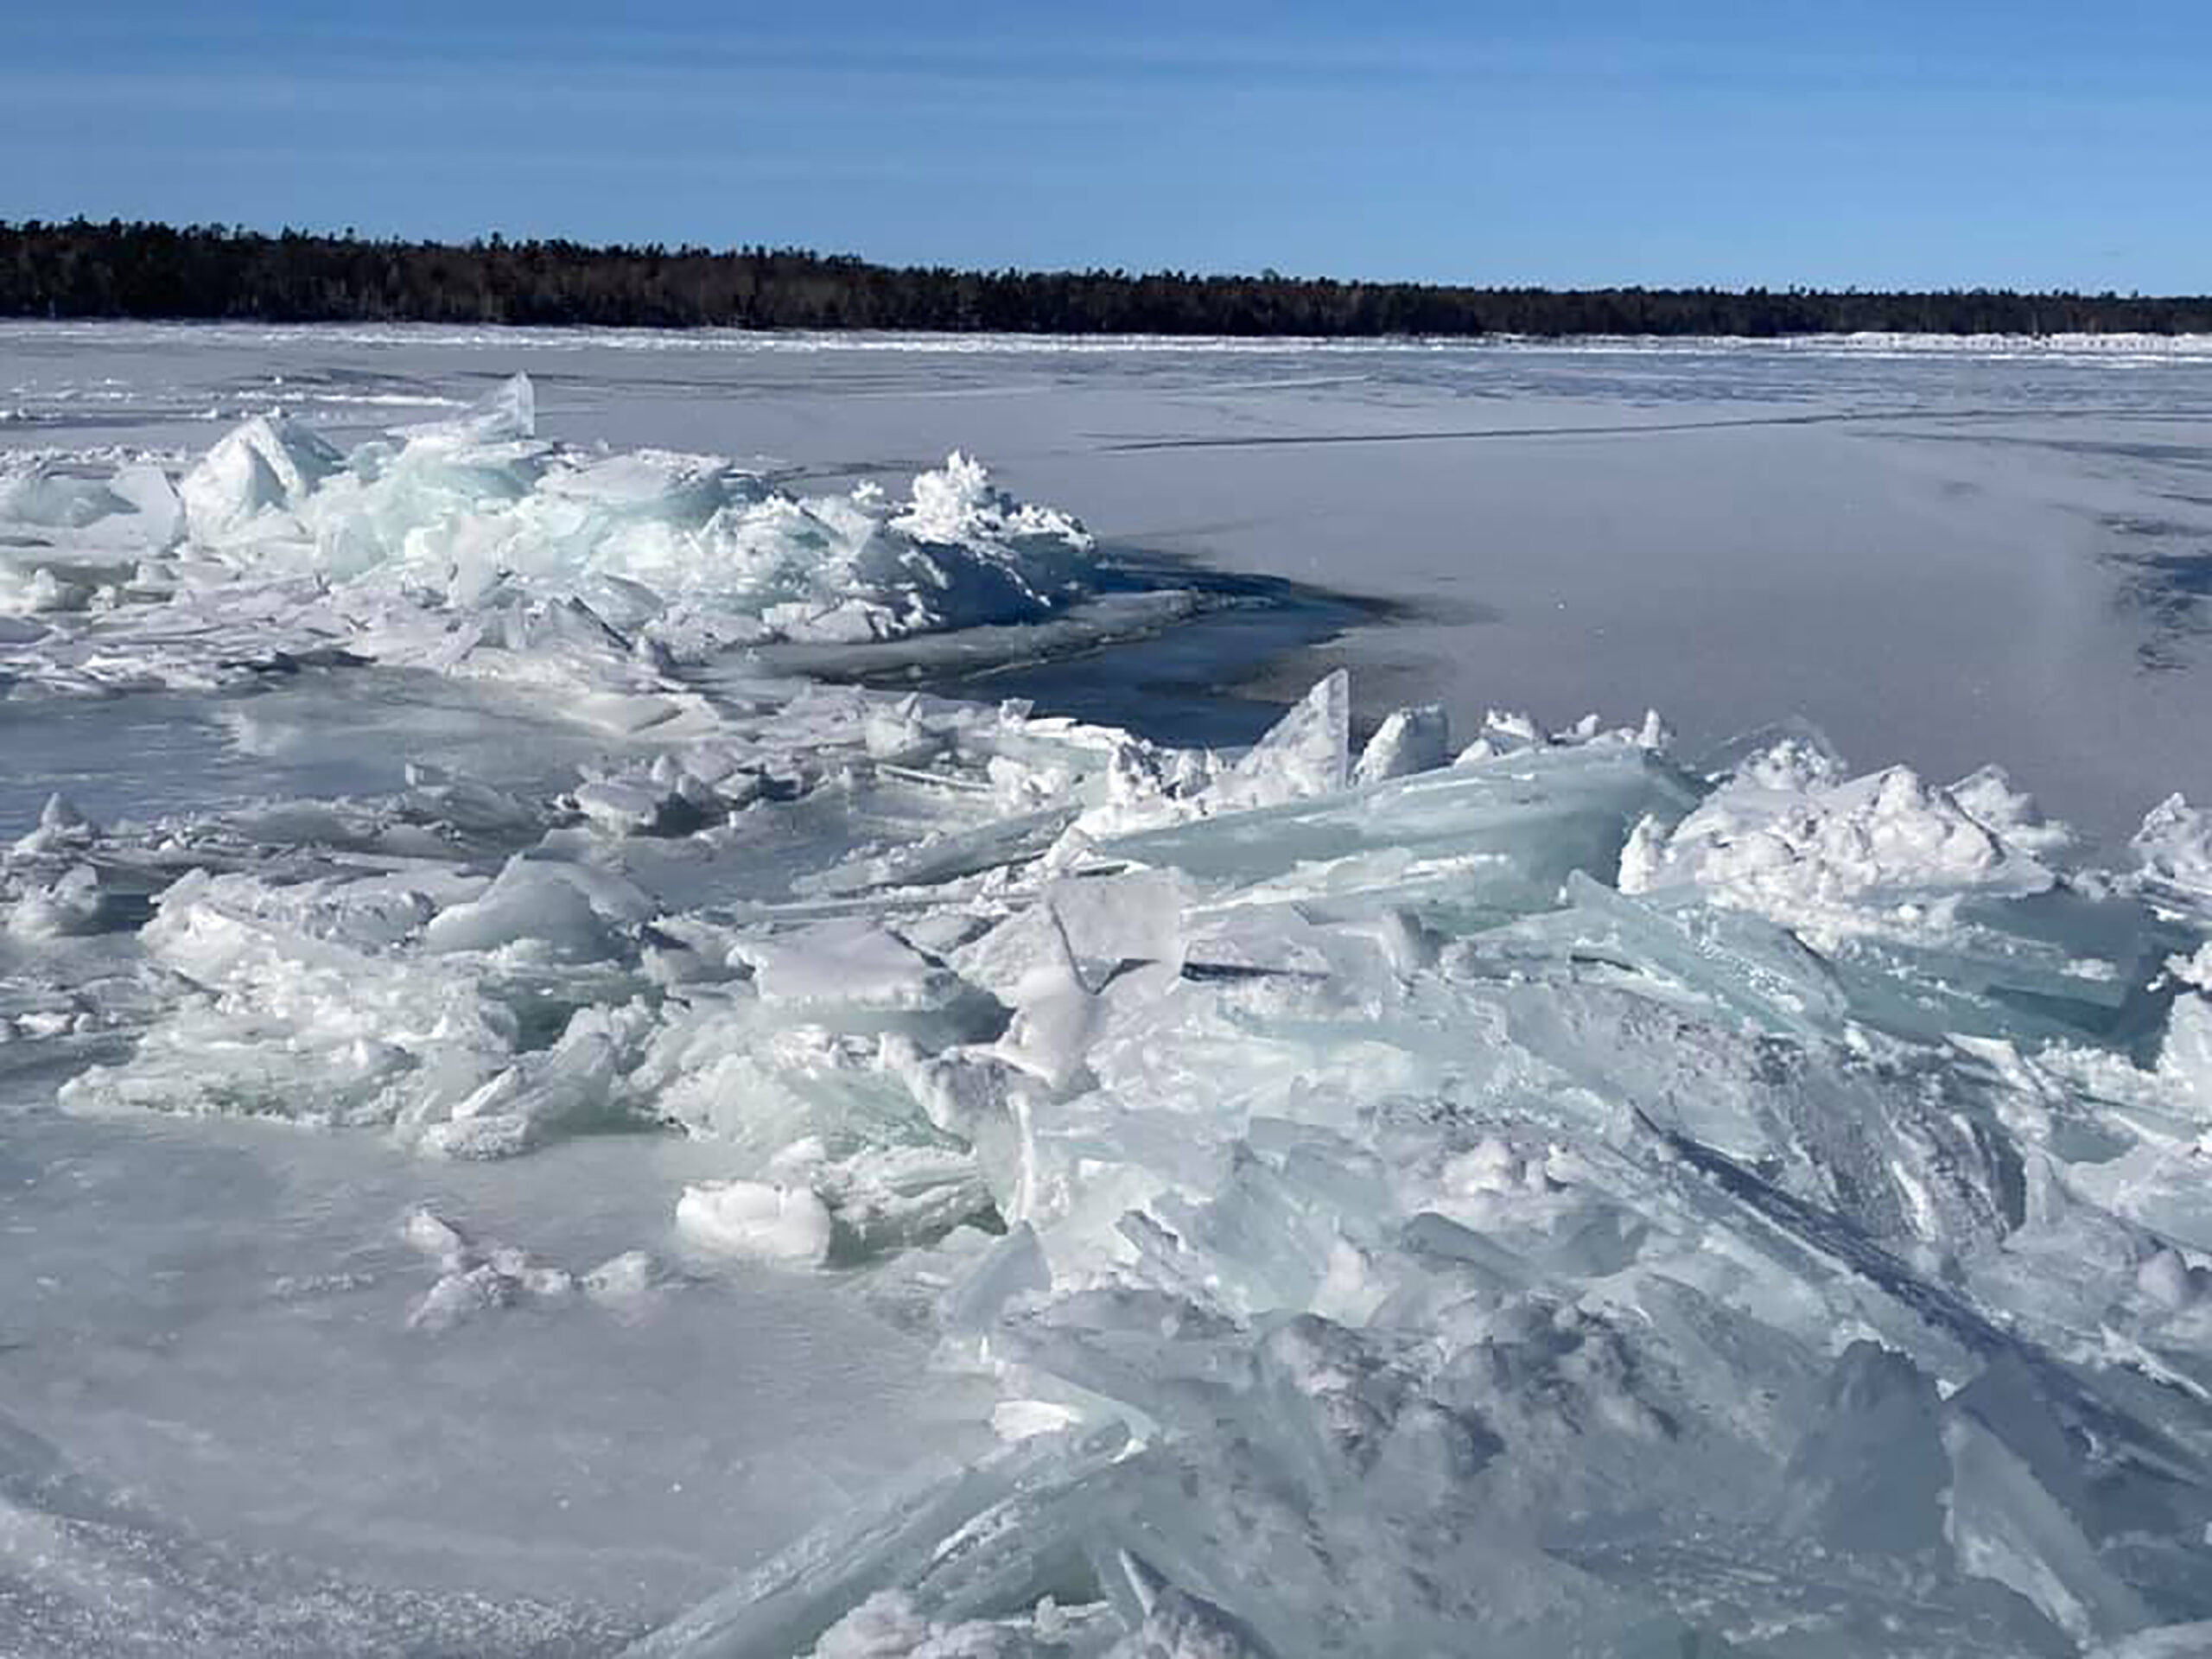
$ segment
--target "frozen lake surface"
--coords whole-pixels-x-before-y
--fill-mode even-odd
[[[905,478],[959,448],[982,457],[1015,494],[1075,512],[1110,544],[1389,602],[1402,608],[1336,645],[1366,720],[1402,702],[1441,700],[1463,728],[1495,706],[1563,723],[1593,709],[1615,721],[1655,706],[1694,749],[1790,715],[1811,720],[1856,764],[1908,763],[1942,776],[1999,763],[2060,815],[2101,836],[2125,831],[2165,791],[2212,792],[2212,758],[2200,737],[2212,669],[2212,347],[2184,340],[2061,345],[1883,341],[1510,346],[1112,342],[394,329],[101,327],[0,328],[0,439],[19,448],[141,446],[181,454],[272,403],[346,437],[433,415],[519,369],[536,381],[543,429],[557,438],[763,458],[805,486]]]
[[[0,325],[0,1653],[1167,1657],[1488,1653],[2164,1656],[2212,1649],[2212,342],[1376,345]]]

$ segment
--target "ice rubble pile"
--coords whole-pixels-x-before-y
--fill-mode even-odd
[[[463,414],[338,451],[313,429],[275,414],[247,419],[172,483],[158,467],[132,465],[104,482],[37,467],[0,480],[0,617],[22,635],[53,631],[57,667],[84,664],[88,630],[111,678],[131,658],[142,677],[206,676],[226,658],[184,650],[179,607],[200,634],[227,621],[251,624],[228,644],[236,658],[284,649],[351,647],[380,660],[448,669],[474,653],[527,650],[547,628],[602,634],[649,662],[762,639],[851,642],[976,624],[1035,620],[1084,591],[1091,540],[1073,519],[994,490],[982,465],[959,454],[916,479],[903,504],[866,485],[848,496],[798,499],[722,459],[680,454],[578,449],[537,437],[531,384],[518,374]]]
[[[2125,869],[2094,869],[1996,772],[1939,789],[1900,768],[1853,779],[1812,740],[1785,734],[1709,775],[1675,764],[1660,728],[1552,734],[1500,716],[1456,756],[1438,713],[1404,710],[1355,756],[1340,675],[1245,755],[1173,750],[1025,711],[788,686],[700,740],[530,801],[426,772],[401,796],[274,817],[118,836],[57,807],[4,863],[13,930],[61,950],[143,921],[134,1045],[64,1086],[68,1109],[260,1113],[380,1128],[431,1154],[505,1156],[578,1131],[665,1124],[727,1144],[737,1173],[670,1195],[677,1249],[804,1270],[938,1338],[942,1364],[997,1379],[1001,1452],[885,1494],[644,1641],[644,1656],[1953,1655],[2203,1651],[2212,1617],[2212,817],[2175,799],[2151,816]],[[444,1237],[422,1330],[537,1293],[530,1261],[474,1255]]]

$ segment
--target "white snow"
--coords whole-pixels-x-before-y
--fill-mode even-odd
[[[2212,813],[2192,806],[2180,793],[2165,798],[2146,817],[2131,845],[2146,876],[2175,896],[2201,904],[2212,901]]]
[[[687,1185],[675,1207],[677,1224],[688,1238],[710,1251],[818,1266],[829,1255],[834,1230],[830,1211],[816,1194],[804,1188],[738,1180]]]
[[[1723,904],[1757,912],[1830,946],[1848,931],[1900,921],[1915,931],[1932,931],[1967,898],[2018,897],[2049,889],[2054,879],[2024,848],[2001,837],[2014,827],[2009,817],[1975,817],[1955,791],[1932,789],[1908,768],[1895,767],[1866,778],[1831,783],[1793,770],[1794,761],[1769,754],[1751,757],[1732,779],[1686,817],[1657,847],[1638,846],[1634,870],[1624,874],[1623,890],[1645,893],[1689,882]]]

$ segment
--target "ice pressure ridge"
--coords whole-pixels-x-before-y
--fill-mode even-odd
[[[926,1466],[640,1641],[645,1656],[1838,1655],[2175,1655],[2212,1640],[2212,814],[2175,798],[2115,855],[2091,855],[1993,768],[1943,785],[1896,767],[1855,776],[1810,730],[1780,729],[1693,761],[1658,722],[1554,733],[1515,715],[1454,734],[1435,709],[1402,709],[1355,744],[1346,682],[1331,676],[1249,753],[1173,748],[1057,717],[746,671],[541,788],[500,787],[425,760],[395,792],[105,825],[59,801],[0,858],[0,1065],[54,1070],[67,1111],[259,1116],[396,1141],[425,1159],[526,1157],[579,1134],[690,1135],[724,1151],[726,1175],[671,1188],[665,1230],[606,1261],[550,1261],[457,1213],[395,1217],[421,1274],[408,1341],[489,1340],[503,1319],[652,1315],[702,1274],[794,1274],[931,1338],[939,1366],[994,1388],[998,1451]],[[237,560],[329,559],[291,505],[248,515],[283,540]],[[570,665],[566,634],[522,632],[498,650]],[[451,589],[398,601],[441,620],[461,611]]]
[[[1456,751],[1433,710],[1406,710],[1356,754],[1338,676],[1247,755],[1175,750],[1027,712],[786,683],[723,728],[532,800],[426,771],[402,794],[113,834],[57,804],[5,861],[10,932],[45,950],[48,1004],[12,1014],[16,1041],[123,1047],[61,1087],[67,1109],[267,1114],[396,1136],[429,1156],[505,1157],[578,1132],[674,1129],[729,1144],[751,1172],[670,1193],[671,1236],[585,1274],[466,1241],[465,1217],[408,1217],[426,1261],[422,1340],[518,1306],[635,1291],[669,1258],[779,1265],[936,1334],[942,1364],[995,1378],[1003,1451],[885,1496],[647,1638],[640,1654],[1285,1654],[1495,1653],[2058,1654],[2183,1652],[2212,1616],[2212,818],[2177,800],[2158,810],[2120,868],[2089,868],[1996,772],[1940,789],[1900,768],[1852,779],[1810,738],[1783,734],[1709,775],[1670,759],[1660,728],[1548,734],[1506,717]],[[124,984],[69,980],[71,955],[136,935]],[[798,826],[807,854],[748,892],[741,872]]]
[[[541,682],[561,664],[637,679],[732,645],[773,640],[854,643],[960,626],[1039,620],[1084,592],[1092,542],[1065,514],[1012,501],[966,456],[917,476],[904,502],[866,485],[847,495],[796,498],[760,474],[715,456],[573,448],[537,436],[532,385],[518,374],[463,413],[338,451],[317,429],[274,413],[246,420],[175,479],[144,462],[89,479],[48,461],[0,480],[0,639],[25,646],[9,671],[63,689],[218,683],[276,659],[342,652],[388,664]]]

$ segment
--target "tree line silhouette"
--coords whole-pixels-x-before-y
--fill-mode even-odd
[[[1790,289],[1490,288],[1177,272],[972,270],[884,265],[796,248],[604,245],[493,237],[458,245],[284,231],[81,219],[0,223],[0,315],[22,317],[359,321],[1053,333],[1345,336],[1525,334],[1787,335],[1868,330],[1945,334],[2212,333],[2212,298],[1965,289],[1933,292]]]

